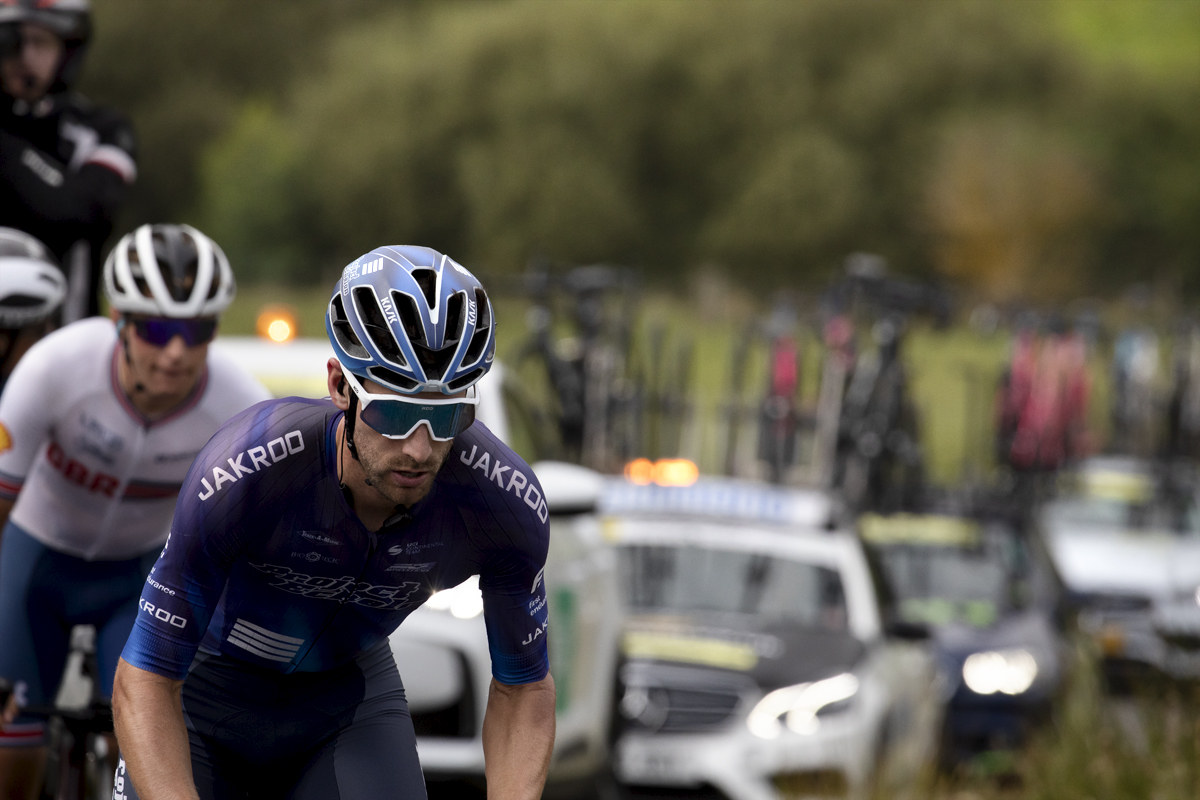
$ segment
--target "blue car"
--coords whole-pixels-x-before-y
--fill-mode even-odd
[[[899,624],[924,625],[931,629],[946,707],[940,764],[946,769],[961,765],[985,753],[1011,750],[1021,745],[1033,727],[1047,717],[1061,687],[1071,651],[1065,637],[1065,593],[1049,559],[1037,538],[1022,535],[1017,525],[1002,519],[976,519],[952,516],[901,514],[886,516],[867,514],[859,519],[859,531],[871,563],[888,591],[885,613]]]

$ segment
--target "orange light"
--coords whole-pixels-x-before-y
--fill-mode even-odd
[[[629,481],[638,485],[647,485],[653,483],[663,486],[683,487],[692,485],[699,478],[699,470],[695,463],[685,459],[663,459],[653,462],[645,458],[638,458],[626,464],[624,474]]]
[[[628,463],[625,468],[625,477],[630,481],[638,485],[648,485],[654,481],[655,465],[648,459],[642,457]]]
[[[256,330],[259,336],[277,343],[285,343],[295,338],[298,333],[297,316],[295,308],[288,305],[273,304],[262,307],[259,312],[256,323]]]
[[[654,481],[660,485],[682,487],[689,486],[695,483],[700,475],[697,465],[689,460],[683,459],[661,459],[654,464]]]

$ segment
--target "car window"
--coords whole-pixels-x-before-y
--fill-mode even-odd
[[[1026,578],[1028,558],[1024,542],[1007,526],[995,525],[981,528],[971,544],[960,544],[894,541],[884,545],[870,545],[872,557],[881,567],[900,616],[909,621],[941,625],[957,621],[980,627],[989,626],[1011,609],[1022,607],[1026,601]]]
[[[798,561],[761,554],[694,546],[628,545],[621,549],[624,597],[635,612],[754,615],[766,623],[789,623],[840,631],[847,627],[846,601],[840,576],[835,570]]]
[[[1090,497],[1071,497],[1055,501],[1047,506],[1045,518],[1049,526],[1069,526],[1073,528],[1100,532],[1118,530],[1132,533],[1143,532],[1173,532],[1186,535],[1200,535],[1200,510],[1190,498],[1170,502],[1159,500],[1143,503],[1135,503],[1114,499]]]

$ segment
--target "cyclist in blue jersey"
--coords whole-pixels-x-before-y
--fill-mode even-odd
[[[475,384],[491,367],[495,344],[493,310],[481,285],[466,269],[438,252],[422,247],[381,247],[345,267],[327,309],[326,326],[336,356],[327,363],[329,400],[289,399],[259,405],[232,419],[206,446],[189,471],[167,543],[144,588],[138,617],[118,669],[113,704],[122,757],[114,798],[423,798],[425,791],[403,687],[386,638],[431,593],[480,575],[493,675],[482,732],[489,797],[537,798],[544,784],[554,737],[554,692],[546,648],[548,617],[542,573],[548,545],[548,510],[530,467],[474,419]]]

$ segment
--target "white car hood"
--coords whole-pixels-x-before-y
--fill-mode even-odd
[[[1193,592],[1200,583],[1200,540],[1182,537],[1169,533],[1107,531],[1064,527],[1050,533],[1050,547],[1056,566],[1067,586],[1073,591],[1135,594],[1150,597],[1167,597]]]

